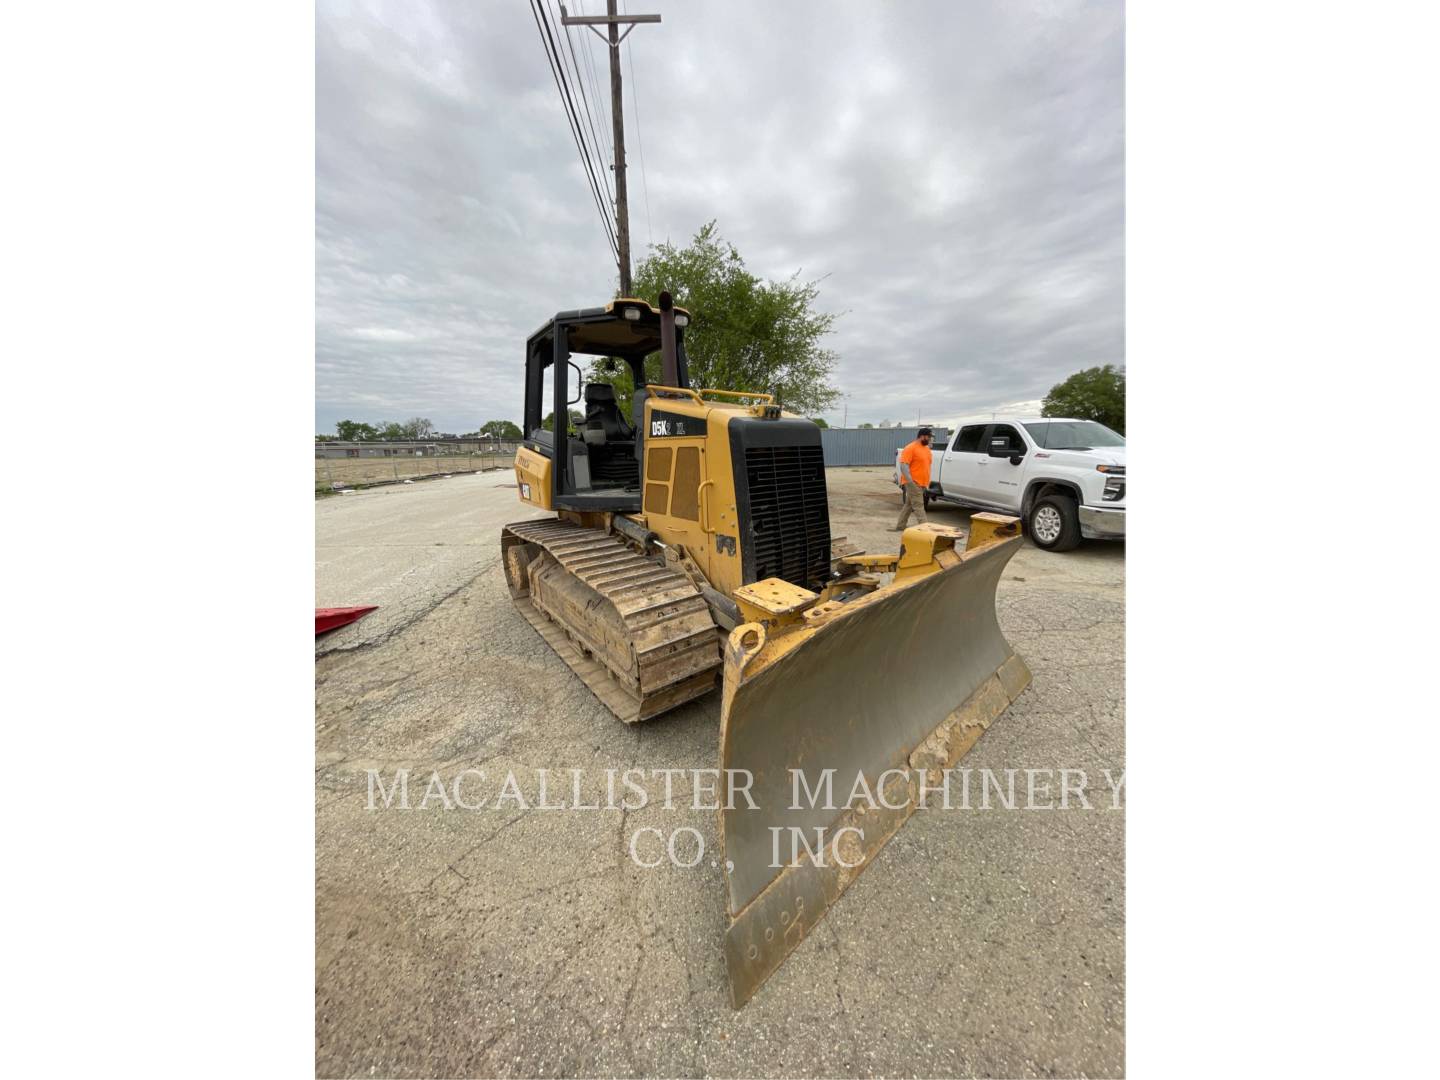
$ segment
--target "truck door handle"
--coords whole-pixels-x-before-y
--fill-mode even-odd
[[[717,531],[710,526],[706,495],[706,489],[714,485],[715,481],[711,479],[706,479],[699,486],[697,490],[697,498],[702,531],[708,534],[712,534]]]

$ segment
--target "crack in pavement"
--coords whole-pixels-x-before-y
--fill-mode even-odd
[[[338,645],[333,648],[317,651],[315,655],[317,661],[325,657],[341,655],[351,655],[372,649],[385,644],[417,623],[447,601],[475,583],[486,574],[500,566],[500,560],[498,555],[454,588],[429,602],[416,614],[388,628],[380,636],[350,645]]]

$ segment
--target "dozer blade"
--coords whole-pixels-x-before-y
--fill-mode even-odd
[[[1030,672],[1002,635],[996,617],[996,590],[1002,571],[1022,542],[1016,519],[975,514],[969,551],[953,551],[957,531],[924,525],[906,530],[894,580],[848,601],[819,603],[793,619],[749,622],[733,630],[726,651],[721,739],[722,767],[750,773],[753,809],[739,790],[721,814],[730,919],[724,948],[736,1008],[753,994],[918,806],[921,780],[938,788],[941,770],[951,768],[1030,681]],[[877,556],[853,556],[857,564],[879,569]]]

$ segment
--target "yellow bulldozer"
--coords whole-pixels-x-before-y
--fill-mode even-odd
[[[691,388],[683,337],[690,315],[661,293],[658,310],[642,299],[619,298],[601,307],[560,312],[527,340],[523,445],[515,457],[520,500],[555,516],[505,526],[500,544],[507,583],[518,609],[599,700],[627,724],[647,720],[721,687],[719,762],[728,795],[719,814],[728,894],[725,953],[735,1007],[747,1001],[914,810],[923,796],[1027,686],[1031,675],[999,630],[994,602],[1001,573],[1022,542],[1017,518],[975,513],[968,533],[932,524],[905,529],[895,552],[864,554],[831,537],[821,434],[814,422],[788,413],[767,393]],[[616,358],[626,363],[635,389],[631,417],[622,416],[612,384],[586,381],[575,355]],[[660,383],[647,383],[646,358],[660,353]],[[570,414],[583,395],[583,420]]]

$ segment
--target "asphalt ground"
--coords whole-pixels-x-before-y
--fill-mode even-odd
[[[912,817],[759,993],[739,1012],[731,1008],[721,946],[725,914],[716,813],[689,807],[688,792],[667,811],[659,781],[646,781],[654,803],[640,810],[522,810],[497,792],[510,771],[533,804],[537,769],[549,769],[569,801],[569,768],[582,769],[582,802],[605,802],[605,769],[698,769],[717,765],[718,693],[643,725],[626,727],[612,717],[512,608],[497,557],[500,525],[530,517],[504,470],[330,497],[316,501],[317,607],[378,602],[380,610],[316,645],[316,1055],[318,1076],[1116,1076],[1124,1068],[1124,818],[1104,774],[1119,780],[1124,768],[1124,545],[1093,543],[1059,556],[1025,546],[1009,564],[997,598],[1002,629],[1035,674],[1031,686],[961,763],[975,770],[1018,770],[1016,809],[922,810]],[[829,470],[832,530],[871,550],[894,549],[898,499],[885,468]],[[698,830],[708,853],[694,869],[637,867],[628,845],[645,828]],[[1026,770],[1085,769],[1090,808],[1026,810]],[[421,801],[433,770],[448,780],[470,767],[486,774],[462,793],[479,811]],[[409,769],[411,809],[370,809],[370,769],[391,783],[397,769]],[[935,507],[931,519],[965,527],[965,512]],[[653,834],[642,834],[641,855],[655,857]]]

